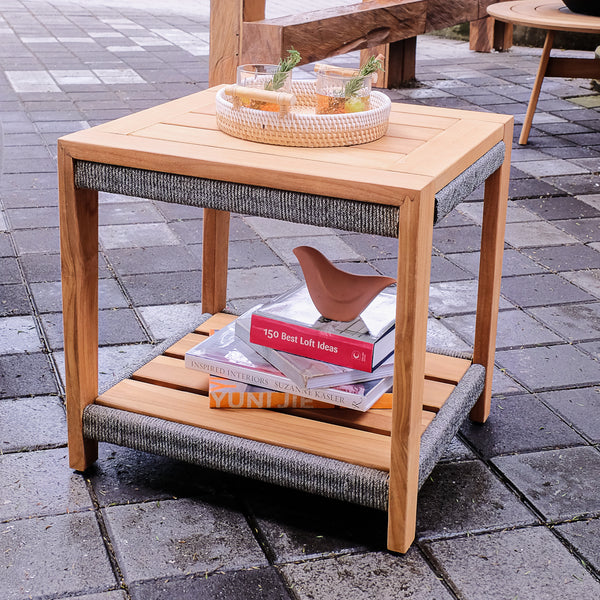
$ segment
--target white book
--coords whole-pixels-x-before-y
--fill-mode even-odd
[[[251,316],[247,313],[235,321],[236,334],[242,341],[268,361],[298,386],[304,388],[321,388],[367,381],[393,376],[394,358],[392,354],[384,363],[371,372],[363,371],[293,354],[250,342]],[[248,312],[252,313],[262,305],[258,305]]]
[[[239,339],[235,334],[235,324],[234,321],[185,353],[185,363],[186,367],[209,373],[220,377],[309,398],[335,405],[365,412],[385,393],[391,389],[393,382],[393,376],[371,381],[326,388],[303,388],[296,385],[265,359]]]

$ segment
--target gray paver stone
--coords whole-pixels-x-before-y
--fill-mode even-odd
[[[560,304],[568,302],[581,302],[595,300],[592,296],[581,290],[558,275],[552,274],[533,274],[531,275],[519,276],[504,278],[502,283],[501,293],[518,306],[526,307],[545,306],[552,304]]]
[[[416,549],[411,549],[405,556],[397,556],[387,553],[374,553],[334,557],[327,559],[285,565],[280,568],[293,590],[298,600],[315,600],[319,598],[342,598],[346,600],[361,600],[365,598],[377,598],[377,600],[448,600],[452,597],[440,582]]]
[[[587,269],[600,268],[600,253],[589,246],[581,244],[575,244],[573,245],[538,248],[528,250],[528,255],[538,262],[548,267],[554,271],[568,271],[582,269]]]
[[[121,277],[134,305],[139,306],[158,304],[167,304],[199,302],[201,294],[201,271],[177,271],[164,273],[142,274]]]
[[[0,398],[12,398],[22,396],[52,394],[57,392],[56,381],[47,355],[40,353],[26,354],[0,355]]]
[[[33,597],[37,598],[62,597],[76,593],[96,592],[116,587],[116,583],[96,519],[92,512],[59,515],[13,521],[0,525],[3,552],[0,555],[0,567],[3,573],[2,600],[22,600]]]
[[[65,411],[59,397],[34,397],[33,398],[9,399],[0,400],[0,453],[13,452],[21,450],[28,450],[46,446],[66,444],[67,438]]]
[[[531,512],[525,508],[509,490],[479,461],[465,461],[467,462],[439,464],[434,470],[420,491],[417,512],[417,538],[422,539],[431,539],[460,533],[477,531],[510,525],[531,523],[535,520]]]
[[[595,303],[577,304],[569,304],[557,306],[536,308],[531,309],[531,313],[538,319],[551,327],[569,341],[581,341],[594,340],[600,337],[600,302]]]
[[[466,420],[462,427],[461,431],[484,458],[510,452],[524,452],[542,449],[578,445],[583,444],[583,439],[556,415],[532,395],[519,395],[493,398],[491,414],[485,424],[479,424]]]
[[[244,498],[248,503],[262,535],[269,545],[276,564],[343,553],[385,549],[386,545],[387,516],[385,512],[361,507],[291,490],[281,489],[274,487],[268,488],[258,485]],[[265,496],[271,497],[271,502],[265,503]]]
[[[286,291],[295,285],[299,284],[299,281],[286,266],[273,266],[271,267],[260,267],[240,269],[236,269],[229,272],[227,290],[227,297],[232,300],[239,298],[252,298],[279,295]],[[257,305],[257,300],[252,302]]]
[[[76,512],[90,509],[92,504],[83,479],[80,475],[74,473],[69,469],[66,448],[20,453],[0,455],[0,479],[3,483],[0,507],[0,520],[22,518],[66,512]]]
[[[494,463],[511,482],[536,508],[548,520],[552,521],[570,519],[583,515],[600,513],[600,498],[597,485],[600,475],[600,452],[588,446],[543,451],[528,454],[500,457],[493,459]]]
[[[592,565],[598,571],[600,571],[600,545],[597,543],[600,538],[600,519],[589,519],[591,520],[578,521],[557,526],[556,529],[583,557],[585,561]]]
[[[202,574],[181,579],[163,579],[134,583],[130,588],[132,600],[165,600],[170,599],[187,600],[209,599],[214,600],[286,600],[290,598],[284,585],[279,576],[273,568],[255,568],[227,573],[220,572],[206,577]]]
[[[600,585],[552,534],[542,526],[435,542],[427,545],[427,550],[463,600],[573,600],[592,599],[600,596]]]
[[[188,574],[235,570],[246,567],[267,566],[267,561],[242,514],[226,506],[216,498],[207,497],[202,499],[179,499],[109,507],[102,509],[117,558],[127,583],[148,579]]]
[[[575,428],[594,443],[600,443],[600,387],[556,391],[540,394],[540,398],[549,406],[557,412]]]
[[[226,488],[228,477],[222,473],[204,470],[197,466],[172,459],[110,444],[102,443],[99,447],[99,458],[87,475],[95,491],[99,504],[104,507],[116,504],[132,504],[143,501],[172,499],[210,493]]]
[[[503,367],[522,384],[532,391],[545,391],[555,388],[564,388],[574,386],[594,385],[600,382],[600,372],[597,362],[581,352],[574,345],[557,345],[555,346],[526,348],[510,350],[501,350],[496,353],[496,362]]]
[[[503,348],[561,342],[563,339],[521,310],[506,310],[499,313],[498,318],[497,349]],[[463,337],[473,343],[475,330],[475,322],[472,315],[461,315],[453,317],[449,317],[443,320],[454,330],[460,332]]]
[[[127,600],[127,597],[125,591],[119,590],[112,590],[114,591],[100,592],[102,593],[81,595],[75,596],[71,596],[69,600]]]
[[[27,315],[31,313],[32,309],[27,291],[25,286],[20,283],[18,284],[4,284],[0,285],[0,317],[6,317],[23,315]]]

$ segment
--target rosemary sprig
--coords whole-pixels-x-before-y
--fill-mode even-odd
[[[293,48],[287,51],[289,55],[286,59],[281,59],[278,65],[278,69],[274,74],[271,80],[265,86],[264,90],[275,91],[283,86],[288,74],[301,60],[301,56],[299,52]]]
[[[361,67],[358,74],[346,83],[344,91],[344,96],[347,98],[351,97],[357,94],[361,88],[365,77],[374,73],[379,70],[383,70],[382,60],[372,55],[367,62]]]

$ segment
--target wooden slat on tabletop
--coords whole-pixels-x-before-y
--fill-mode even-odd
[[[343,147],[345,151],[351,153],[363,153],[368,150],[376,150],[380,152],[392,153],[397,160],[398,155],[407,154],[442,130],[438,128],[425,126],[421,127],[411,119],[409,124],[405,119],[398,123],[390,122],[385,136],[377,140],[356,146]],[[195,136],[195,141],[199,141],[204,134],[204,130],[218,131],[214,114],[194,112],[177,115],[161,124],[182,126],[196,129]],[[429,121],[426,116],[425,121]]]
[[[391,431],[391,410],[387,409],[371,410],[364,412],[357,411],[352,409],[337,407],[333,409],[284,409],[280,411],[308,420],[313,420],[330,423],[349,428],[372,432],[381,435],[389,436]]]
[[[201,142],[203,146],[210,146],[246,152],[250,149],[248,144],[253,144],[252,151],[258,155],[265,154],[264,161],[272,154],[272,146],[256,142],[252,142],[231,136],[225,136],[221,131],[204,130],[200,132],[193,127],[171,124],[159,123],[140,130],[136,132],[136,137],[165,141],[181,142],[187,144],[197,144]],[[392,167],[397,160],[397,155],[378,152],[363,148],[359,153],[353,147],[313,148],[279,146],[278,155],[283,158],[290,158],[311,161],[322,162],[332,165],[352,166],[361,168],[384,169],[388,166]],[[418,139],[430,139],[430,130],[425,130]]]
[[[188,392],[161,387],[142,382],[125,379],[97,398],[97,403],[101,405],[173,421],[310,453],[376,469],[389,470],[390,458],[390,437],[300,418],[276,411],[265,410],[211,409],[208,405],[208,399]]]
[[[169,118],[174,114],[185,114],[194,110],[202,111],[207,107],[214,107],[217,88],[213,91],[200,92],[183,97],[164,104],[149,108],[131,115],[126,116],[97,126],[98,131],[103,131],[127,135],[131,134],[141,128],[149,125]]]
[[[502,133],[496,123],[481,121],[461,121],[441,132],[429,141],[418,148],[404,159],[399,160],[394,170],[416,173],[433,177],[437,191],[449,183],[486,152],[490,146],[502,141]],[[432,160],[433,147],[435,147],[435,160]],[[456,160],[459,155],[460,160]]]
[[[435,117],[446,118],[457,120],[465,119],[469,121],[503,123],[510,117],[497,113],[492,113],[450,108],[443,108],[424,105],[416,105],[405,103],[392,103],[392,112],[390,120],[400,114],[404,113],[411,119],[424,115]]]
[[[390,122],[386,135],[389,135],[395,138],[404,138],[410,140],[428,141],[441,133],[445,129],[438,128],[415,126],[412,122],[408,123],[396,123]]]
[[[600,19],[572,12],[565,8],[564,3],[560,0],[539,0],[526,2],[519,1],[508,2],[489,7],[489,13],[497,19],[518,25],[522,25],[542,29],[583,33],[598,33],[600,29]]]
[[[414,127],[423,127],[438,130],[444,130],[456,123],[460,117],[452,116],[442,116],[435,114],[426,114],[408,111],[398,110],[399,104],[394,102],[393,109],[390,114],[389,121],[390,125],[411,125]],[[405,105],[408,107],[413,105]]]
[[[86,130],[93,132],[86,138],[72,144],[69,135],[61,139],[62,146],[76,159],[195,176],[315,194],[371,202],[375,197],[380,204],[401,205],[404,201],[406,193],[413,198],[415,189],[421,189],[430,183],[431,176],[404,172],[400,164],[392,171],[369,167],[359,168],[352,165],[335,164],[292,157],[279,157],[280,147],[272,146],[269,152],[255,153],[256,144],[249,142],[245,151],[199,144],[112,134],[94,130]]]

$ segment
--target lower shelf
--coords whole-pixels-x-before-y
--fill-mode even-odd
[[[167,348],[163,353],[141,367],[129,377],[119,382],[97,398],[96,406],[151,417],[163,422],[169,422],[274,446],[384,472],[390,469],[391,427],[391,409],[372,409],[364,413],[342,408],[269,410],[257,409],[212,409],[207,405],[208,374],[184,368],[184,353],[207,336],[211,329],[218,329],[236,317],[219,313],[210,317],[194,331]],[[464,359],[428,353],[426,359],[425,390],[421,422],[423,447],[442,445],[441,434],[450,441],[481,391],[485,369]],[[421,455],[434,456],[441,452],[436,446]],[[102,438],[101,432],[95,432],[94,439]],[[443,431],[437,431],[444,422]]]

